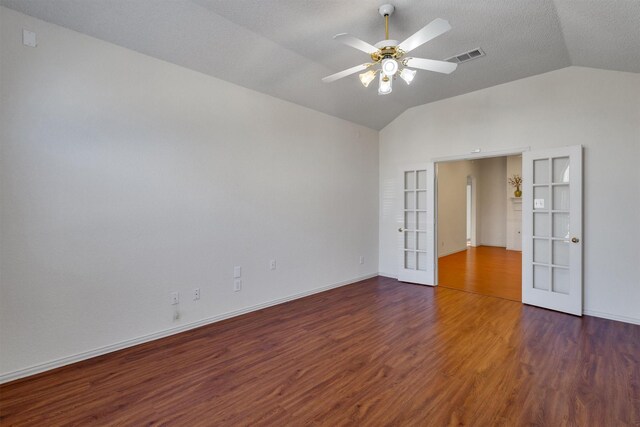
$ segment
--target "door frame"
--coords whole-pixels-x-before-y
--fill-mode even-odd
[[[525,152],[531,151],[531,148],[528,146],[516,148],[482,152],[480,151],[457,155],[432,158],[430,161],[434,163],[434,189],[433,193],[434,225],[434,246],[433,250],[434,276],[434,286],[438,286],[439,282],[438,260],[438,217],[438,178],[437,167],[438,163],[443,163],[468,160],[475,160],[487,158],[502,157],[517,155],[521,155]],[[521,239],[524,241],[524,235],[521,235]]]

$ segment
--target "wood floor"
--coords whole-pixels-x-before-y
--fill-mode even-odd
[[[439,258],[438,267],[438,285],[445,287],[518,301],[522,300],[521,252],[508,250],[504,248],[484,246],[470,247],[467,250]]]
[[[275,425],[395,425],[437,426],[454,425],[487,426],[623,426],[640,424],[640,326],[589,317],[580,318],[527,306],[512,301],[449,289],[406,284],[384,278],[374,278],[83,362],[0,387],[1,426],[112,425],[242,426]]]

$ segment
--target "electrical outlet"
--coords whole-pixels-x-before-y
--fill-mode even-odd
[[[171,305],[175,305],[179,304],[179,292],[171,292],[170,295],[170,303]]]
[[[270,270],[276,270],[276,260],[270,260],[269,266]]]
[[[235,279],[234,282],[234,292],[238,292],[241,290],[242,286],[242,280],[240,279]]]
[[[364,256],[360,256],[359,260],[359,264],[364,264]]]
[[[199,300],[200,298],[200,288],[195,288],[193,292],[193,299],[195,300]]]

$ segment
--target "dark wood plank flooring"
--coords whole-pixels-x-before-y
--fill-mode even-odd
[[[589,317],[580,318],[523,305],[513,301],[442,288],[406,284],[380,277],[290,302],[0,386],[0,424],[44,426],[67,425],[169,425],[185,426],[330,425],[509,426],[530,425],[623,426],[640,424],[640,326]]]
[[[438,263],[438,285],[445,287],[518,301],[522,300],[521,252],[508,250],[500,247],[480,246],[476,247],[470,247],[466,250],[439,258]]]

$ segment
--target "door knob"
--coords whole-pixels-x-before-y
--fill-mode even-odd
[[[571,239],[572,244],[573,243],[579,243],[580,240],[578,239],[580,238],[574,237]]]
[[[398,232],[402,233],[404,230],[404,228],[400,227],[399,229],[398,227]]]

